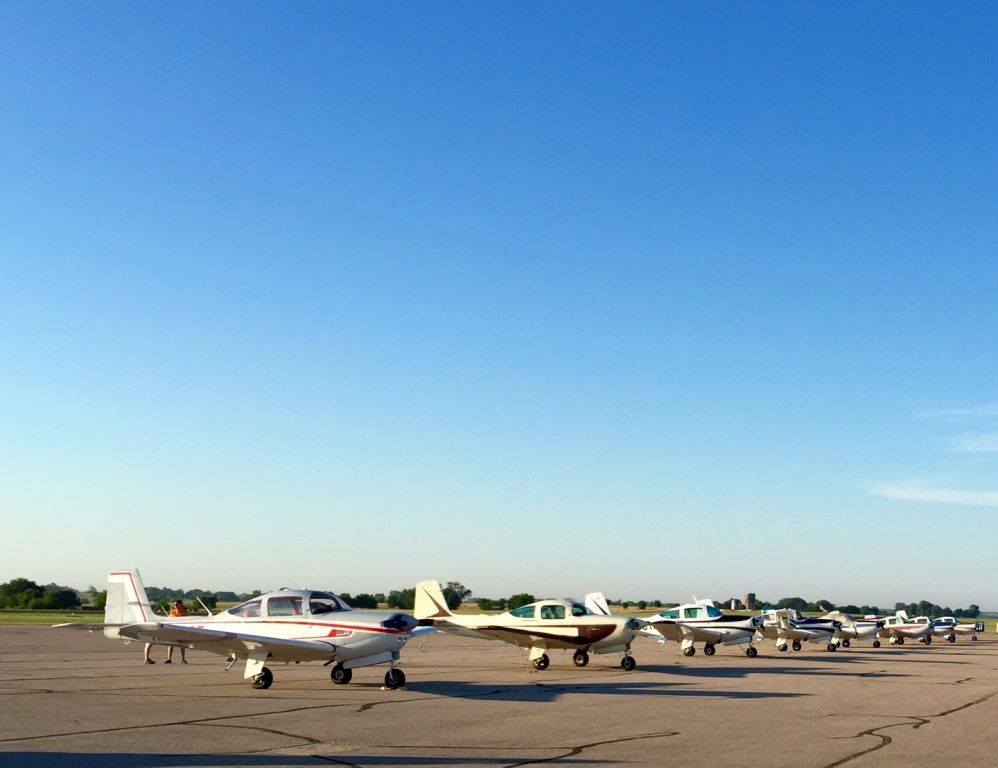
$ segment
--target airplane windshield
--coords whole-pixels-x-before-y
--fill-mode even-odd
[[[675,620],[679,618],[679,609],[671,609],[662,612],[659,614],[662,619],[671,620]]]
[[[314,592],[310,594],[309,603],[309,608],[312,615],[322,614],[337,611],[344,610],[343,606],[339,599],[332,594],[320,592]]]
[[[707,612],[707,616],[713,618],[722,617],[722,612],[715,607],[711,606],[706,607]]]
[[[524,606],[509,611],[509,614],[518,618],[534,618],[536,605],[531,604]]]

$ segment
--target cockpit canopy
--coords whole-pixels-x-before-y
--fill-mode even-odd
[[[698,605],[688,605],[662,611],[659,615],[662,619],[671,620],[702,620],[718,618],[723,615],[721,611],[712,605],[696,604]]]
[[[316,616],[333,612],[351,610],[349,606],[340,598],[328,592],[301,590],[282,590],[257,597],[228,609],[227,614],[243,619],[256,618],[283,618],[307,615]]]
[[[583,604],[573,602],[554,600],[546,600],[533,603],[510,610],[509,615],[522,619],[561,620],[571,617],[593,615]]]

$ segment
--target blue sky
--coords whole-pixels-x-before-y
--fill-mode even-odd
[[[266,4],[195,6],[4,3],[0,17],[0,510],[6,525],[0,580],[20,576],[81,586],[102,582],[108,568],[140,566],[148,584],[245,589],[307,584],[354,592],[396,589],[423,578],[458,579],[480,594],[608,595],[670,599],[746,593],[866,603],[918,600],[998,608],[992,568],[998,531],[998,85],[991,5],[743,4]]]

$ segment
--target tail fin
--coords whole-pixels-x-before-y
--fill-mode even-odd
[[[610,616],[611,614],[606,598],[602,592],[596,592],[585,595],[584,602],[586,608],[594,614]]]
[[[439,583],[433,579],[417,583],[415,587],[414,609],[413,613],[416,619],[425,619],[442,618],[452,615],[448,607]]]
[[[107,595],[104,619],[104,625],[123,625],[153,621],[154,615],[138,570],[134,569],[108,572]],[[110,627],[104,630],[108,636],[117,636],[117,629]]]

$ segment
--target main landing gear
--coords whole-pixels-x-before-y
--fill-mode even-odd
[[[622,658],[620,664],[621,668],[625,671],[633,671],[636,667],[636,663],[635,659],[631,656],[625,654]]]
[[[713,656],[716,651],[714,644],[707,644],[704,648],[705,655],[709,656]]]
[[[874,648],[879,648],[881,647],[881,643],[879,639],[875,639],[872,644]]]
[[[385,688],[391,690],[395,690],[405,685],[406,678],[404,673],[401,669],[391,668],[386,672],[384,680]]]
[[[332,682],[337,685],[346,685],[352,680],[352,670],[344,667],[342,663],[338,663],[331,669],[330,676]]]
[[[684,656],[688,657],[692,657],[695,655],[696,651],[695,647],[691,646],[683,649]]]
[[[581,650],[574,652],[573,658],[573,662],[576,667],[585,667],[589,662],[589,656],[587,652]]]
[[[548,668],[550,664],[550,659],[546,654],[542,654],[541,656],[533,660],[532,663],[535,669],[539,671],[542,671]]]
[[[827,649],[829,652],[833,652],[837,650],[837,645],[831,642],[827,644]]]
[[[746,656],[750,658],[755,658],[758,653],[757,649],[753,646],[749,644],[745,651]]]
[[[847,648],[849,648],[851,644],[850,638],[846,638],[841,641],[842,647]]]
[[[251,678],[251,686],[255,689],[268,689],[273,684],[273,675],[270,669],[266,667],[263,667],[260,672]]]
[[[947,642],[954,643],[955,643],[956,639],[955,635],[950,635],[946,637],[947,641]]]

